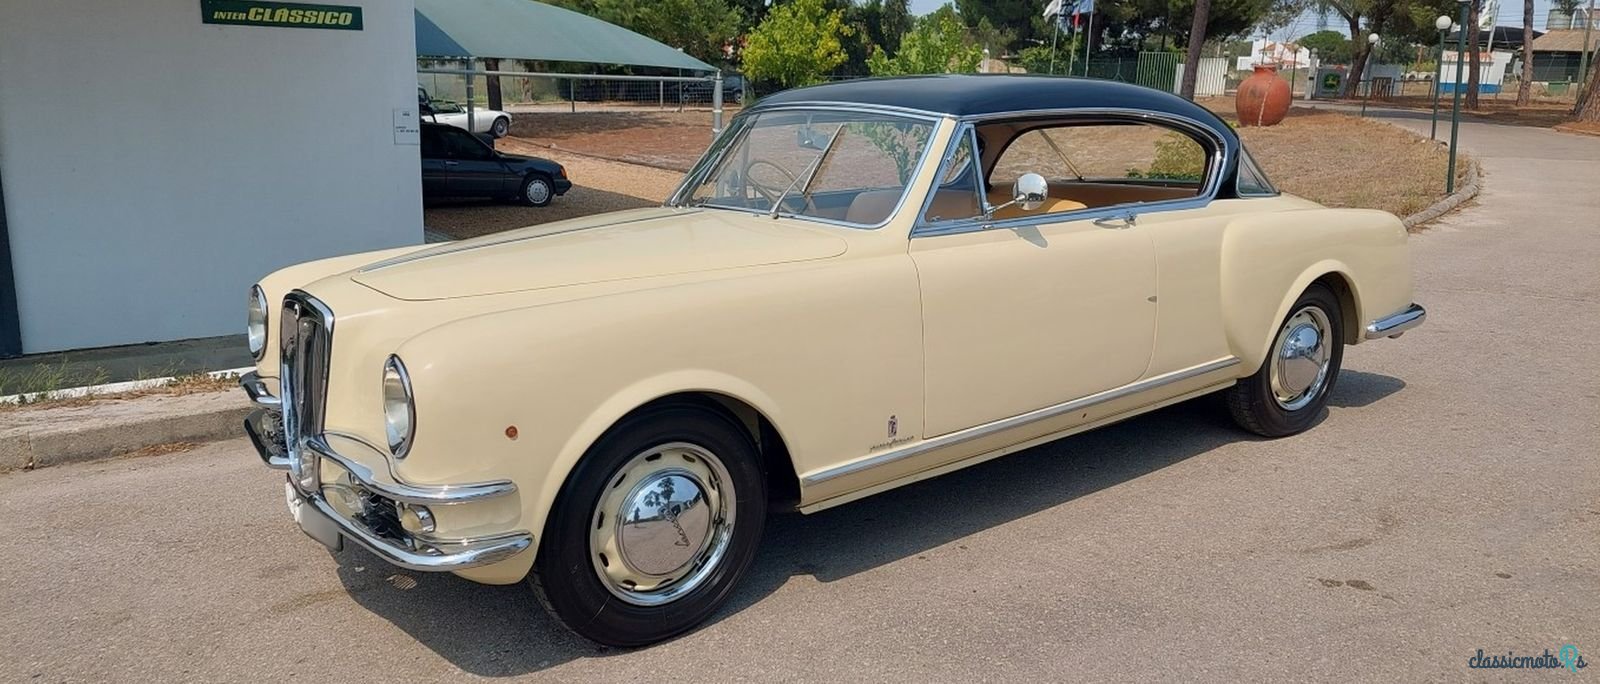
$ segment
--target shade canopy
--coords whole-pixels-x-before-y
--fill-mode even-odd
[[[415,0],[416,48],[418,57],[449,58],[490,58],[607,64],[712,71],[716,68],[669,46],[642,35],[586,15],[531,0]]]

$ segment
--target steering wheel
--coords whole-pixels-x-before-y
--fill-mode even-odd
[[[797,177],[786,169],[772,162],[765,160],[755,160],[746,165],[744,172],[744,178],[747,185],[754,190],[771,204],[776,204],[783,190],[767,186],[753,179],[751,172],[756,166],[767,166],[778,171],[787,179],[789,188],[798,183]]]

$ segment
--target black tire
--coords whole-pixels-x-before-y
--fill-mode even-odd
[[[1308,288],[1290,309],[1288,316],[1280,323],[1267,357],[1257,372],[1224,392],[1224,399],[1235,422],[1243,429],[1265,437],[1274,438],[1297,434],[1311,427],[1320,418],[1336,382],[1342,363],[1345,327],[1338,298],[1330,289],[1319,283]],[[1329,347],[1328,366],[1325,379],[1308,400],[1302,397],[1291,403],[1302,404],[1288,409],[1275,395],[1272,380],[1272,359],[1284,342],[1285,327],[1295,315],[1308,307],[1314,307],[1322,312],[1330,328],[1321,340]]]
[[[555,196],[555,192],[552,180],[546,175],[539,173],[533,173],[525,178],[519,190],[517,200],[528,206],[541,207],[548,206]],[[536,189],[542,186],[542,192]]]
[[[729,416],[713,408],[686,404],[667,406],[626,418],[607,432],[585,455],[566,481],[546,522],[534,568],[528,579],[538,599],[552,615],[567,628],[595,642],[616,647],[636,647],[658,642],[686,632],[707,619],[724,603],[753,560],[766,517],[767,491],[757,449],[744,429]],[[671,443],[691,443],[715,455],[725,467],[735,490],[734,514],[727,548],[703,580],[683,594],[659,605],[635,605],[616,596],[599,577],[590,543],[596,508],[614,486],[611,480],[640,454]]]
[[[497,139],[505,137],[509,132],[509,120],[505,117],[497,117],[491,125],[490,134]]]

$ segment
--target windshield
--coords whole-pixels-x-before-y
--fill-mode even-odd
[[[873,113],[824,110],[777,110],[746,116],[710,150],[700,172],[692,175],[677,196],[679,204],[737,209],[782,216],[803,217],[858,226],[877,226],[888,220],[904,195],[910,179],[922,159],[934,127],[930,121]]]

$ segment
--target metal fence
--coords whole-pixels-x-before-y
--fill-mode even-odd
[[[490,108],[494,88],[498,90],[499,107],[508,112],[579,112],[645,110],[707,113],[707,126],[721,130],[725,103],[736,104],[744,97],[742,81],[723,79],[720,74],[709,76],[624,75],[574,74],[475,69],[470,63],[419,67],[416,80],[437,106],[455,104],[474,112]]]

